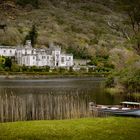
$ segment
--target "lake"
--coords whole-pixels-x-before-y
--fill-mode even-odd
[[[98,104],[111,104],[111,105],[120,103],[120,102],[125,100],[129,100],[129,98],[123,95],[118,95],[114,96],[104,92],[104,80],[106,79],[100,78],[49,78],[51,79],[33,80],[18,80],[0,79],[0,122],[19,121],[26,120],[30,120],[63,119],[78,118],[85,117],[89,117],[91,113],[89,110],[89,102],[95,101]]]

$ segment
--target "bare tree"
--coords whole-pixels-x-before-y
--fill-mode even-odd
[[[120,10],[126,14],[128,16],[128,20],[132,29],[133,33],[131,36],[131,39],[134,41],[135,45],[133,47],[137,52],[140,56],[140,11],[139,13],[140,7],[140,0],[116,0],[116,5],[119,6],[119,10]]]

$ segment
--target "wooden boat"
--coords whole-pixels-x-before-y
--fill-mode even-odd
[[[96,105],[96,109],[100,112],[108,113],[109,114],[119,116],[129,116],[136,117],[140,117],[140,103],[138,102],[131,102],[125,101],[120,103],[122,104],[120,105],[112,106]]]

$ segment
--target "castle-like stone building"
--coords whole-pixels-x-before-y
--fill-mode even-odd
[[[68,68],[73,66],[73,55],[71,54],[67,54],[63,53],[60,46],[55,46],[57,45],[51,44],[50,43],[49,48],[40,48],[42,49],[37,48],[33,48],[31,44],[31,41],[28,40],[25,45],[12,47],[13,46],[0,46],[0,56],[13,57],[14,57],[18,64],[21,65],[30,66],[28,67],[35,66],[39,67],[43,66],[56,67],[63,67]]]

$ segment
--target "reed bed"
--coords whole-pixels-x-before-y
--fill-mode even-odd
[[[97,111],[90,111],[89,108],[89,104],[90,100],[89,97],[81,96],[81,94],[85,95],[85,92],[83,93],[82,92],[77,90],[76,92],[71,91],[69,94],[66,92],[56,94],[55,92],[51,91],[49,93],[45,94],[29,94],[28,96],[24,96],[16,94],[15,95],[12,91],[10,94],[5,92],[6,93],[0,94],[0,122],[11,122],[18,121],[37,120],[54,120],[70,119],[77,118],[90,117],[105,116],[104,114],[100,114],[99,115]]]

